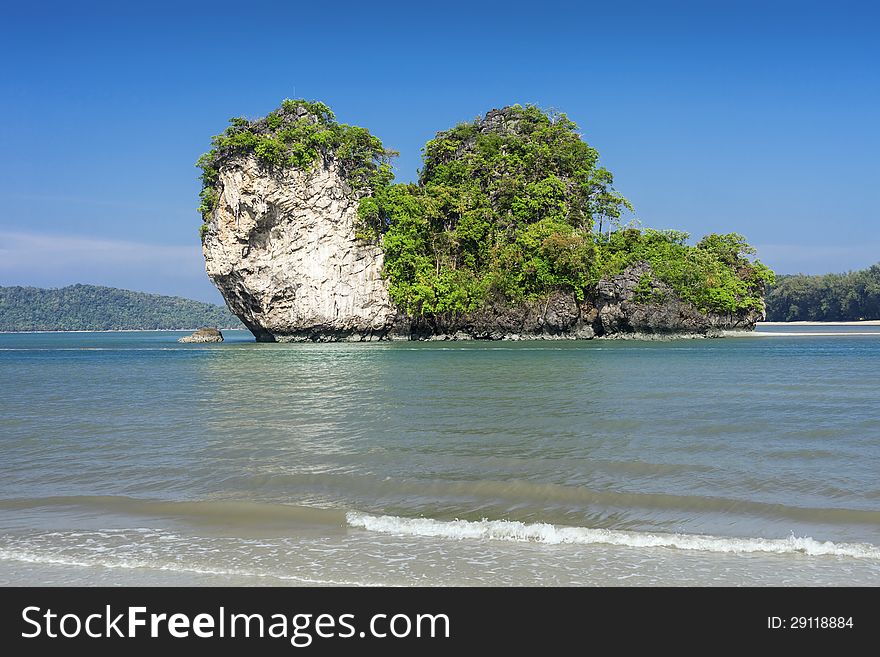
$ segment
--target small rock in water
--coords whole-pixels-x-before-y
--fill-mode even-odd
[[[186,343],[217,343],[225,341],[221,332],[221,331],[215,328],[200,328],[191,335],[180,338],[177,342]]]

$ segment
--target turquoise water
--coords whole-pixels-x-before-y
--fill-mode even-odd
[[[568,584],[581,585],[880,584],[880,327],[765,327],[756,335],[711,340],[257,345],[246,332],[227,332],[223,345],[182,345],[173,333],[0,334],[0,447],[0,584]]]

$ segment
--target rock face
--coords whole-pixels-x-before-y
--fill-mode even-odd
[[[270,173],[251,156],[239,158],[219,171],[219,200],[202,243],[207,273],[220,290],[230,308],[260,341],[294,341],[375,340],[387,337],[398,314],[389,299],[386,282],[380,277],[384,259],[379,246],[355,239],[358,199],[332,162],[320,161],[309,172],[290,168]]]
[[[589,339],[597,336],[594,324],[598,313],[589,303],[578,303],[573,294],[555,293],[541,302],[529,302],[516,306],[500,303],[489,303],[483,309],[457,317],[440,316],[413,318],[404,329],[410,339],[525,339]]]
[[[215,328],[200,328],[191,335],[180,338],[177,342],[184,343],[219,343],[224,341],[221,331]]]

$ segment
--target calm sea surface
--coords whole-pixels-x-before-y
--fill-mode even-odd
[[[717,585],[763,584],[880,585],[880,327],[766,327],[754,335],[713,340],[256,345],[248,333],[229,331],[224,345],[177,344],[179,333],[0,334],[0,584]]]

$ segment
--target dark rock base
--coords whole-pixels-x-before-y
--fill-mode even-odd
[[[674,291],[662,282],[653,280],[649,291],[639,287],[645,273],[654,278],[648,263],[638,263],[620,274],[600,282],[591,298],[580,302],[573,294],[555,293],[540,301],[528,301],[514,307],[501,301],[487,303],[481,310],[459,315],[398,316],[393,325],[377,330],[341,330],[318,326],[281,334],[273,334],[259,327],[250,327],[258,342],[314,342],[404,340],[469,340],[576,339],[608,338],[621,339],[658,339],[718,337],[733,331],[751,331],[763,317],[763,312],[756,310],[725,314],[703,313],[691,304],[678,298]]]

